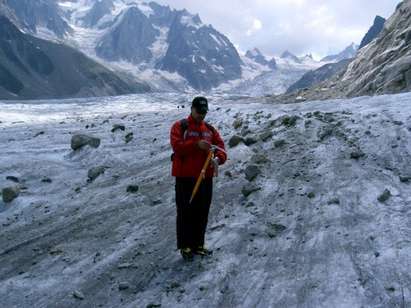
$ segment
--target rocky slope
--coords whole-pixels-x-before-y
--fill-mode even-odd
[[[191,16],[186,11],[178,14],[170,27],[167,41],[169,46],[165,55],[156,65],[156,68],[168,71],[172,73],[176,72],[188,80],[191,86],[198,90],[208,90],[230,80],[233,80],[241,77],[242,71],[241,66],[242,62],[237,51],[228,38],[218,32],[211,26],[204,26],[198,16]]]
[[[107,69],[71,47],[36,38],[30,35],[23,33],[5,16],[0,15],[0,99],[7,99],[61,98],[66,97],[100,96],[136,93],[150,90],[147,86],[138,83],[125,76],[121,76]]]
[[[347,67],[352,60],[353,59],[344,59],[336,63],[332,63],[326,64],[315,70],[312,70],[304,74],[298,81],[293,84],[287,89],[286,94],[292,93],[298,91],[302,89],[307,89],[316,86],[321,83],[333,77],[333,76],[346,70]]]
[[[342,83],[346,88],[345,92],[350,96],[403,92],[411,90],[411,1],[407,0],[398,5],[395,13],[386,22],[382,31],[378,37],[367,46],[360,50],[359,54],[349,66],[346,72],[342,78]]]
[[[58,2],[54,0],[38,0],[34,1],[30,0],[4,0],[4,4],[14,13],[18,20],[25,30],[30,31],[37,34],[41,32],[48,31],[54,33],[57,37],[62,38],[73,30],[66,21],[58,5]]]
[[[234,46],[226,37],[211,26],[203,23],[198,15],[191,14],[186,10],[177,10],[152,2],[121,0],[106,0],[102,1],[86,0],[43,0],[37,1],[21,0],[2,0],[0,13],[13,12],[15,24],[24,31],[43,39],[61,42],[81,51],[98,62],[114,70],[131,73],[138,79],[142,79],[151,84],[154,90],[208,90],[230,80],[241,78],[243,64]]]
[[[306,100],[351,97],[366,95],[374,95],[378,94],[406,92],[411,90],[411,1],[406,0],[400,3],[397,7],[395,13],[384,23],[384,28],[376,39],[364,47],[359,50],[355,58],[351,61],[346,70],[341,71],[337,73],[329,79],[315,86],[308,89],[303,89],[293,94],[289,94],[281,96],[273,96],[271,101],[292,102],[299,100]]]

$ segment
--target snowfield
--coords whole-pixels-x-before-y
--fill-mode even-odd
[[[229,161],[222,167],[214,185],[214,195],[206,239],[208,246],[214,250],[214,256],[185,263],[176,250],[174,188],[174,180],[171,176],[169,130],[174,121],[187,117],[192,96],[177,94],[137,95],[109,98],[27,102],[0,102],[0,189],[18,185],[21,191],[19,196],[10,203],[0,203],[0,307],[298,307],[411,307],[411,93],[402,94],[329,101],[319,101],[294,104],[270,104],[263,98],[237,98],[223,95],[210,97],[210,111],[207,120],[219,129],[228,149]],[[70,147],[71,137],[78,132],[102,139],[99,148],[85,147],[75,152]],[[88,181],[88,171],[95,167],[105,167],[105,172],[92,181]],[[244,140],[232,148],[227,145],[234,134]],[[112,131],[114,124],[124,124],[125,130]],[[126,143],[126,135],[134,137]],[[134,192],[127,188],[134,184]],[[251,181],[250,170],[255,172]]]

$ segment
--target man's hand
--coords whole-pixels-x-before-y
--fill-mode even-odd
[[[197,144],[200,149],[207,151],[209,151],[211,147],[211,144],[204,140],[200,140]]]

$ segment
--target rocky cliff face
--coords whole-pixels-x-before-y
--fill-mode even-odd
[[[242,62],[235,48],[228,38],[218,32],[211,26],[204,26],[198,16],[193,16],[183,11],[176,16],[170,28],[167,41],[169,46],[165,55],[157,64],[156,68],[172,72],[176,72],[187,79],[194,88],[200,90],[207,90],[229,80],[236,79],[241,77],[241,66]]]
[[[272,60],[267,60],[265,56],[262,54],[258,48],[255,48],[252,50],[247,51],[245,56],[250,59],[254,60],[255,62],[268,67],[273,70],[277,68],[277,66],[275,58],[270,59]]]
[[[54,33],[61,38],[73,31],[64,18],[63,13],[59,8],[55,0],[5,0],[4,2],[13,12],[24,27],[33,32],[36,33],[44,28]]]
[[[411,1],[404,1],[398,5],[394,14],[386,22],[382,31],[378,37],[367,46],[360,50],[359,54],[349,66],[342,79],[343,84],[346,88],[346,93],[351,96],[401,92],[411,90]]]
[[[383,17],[377,16],[376,16],[373,24],[366,34],[362,40],[360,45],[359,48],[360,49],[367,45],[378,36],[383,29],[385,21],[386,21]]]
[[[149,48],[155,41],[160,32],[155,28],[146,15],[145,15],[136,7],[132,6],[115,18],[114,24],[115,24],[101,40],[96,47],[96,52],[99,57],[112,61],[119,60],[125,60],[135,64],[138,64],[146,61],[149,62],[153,55]]]
[[[8,18],[0,15],[0,99],[24,99],[47,98],[56,98],[82,96],[100,96],[126,94],[147,91],[148,87],[130,80],[125,77],[116,74],[90,59],[83,54],[70,47],[37,38],[21,32]]]
[[[301,60],[295,55],[289,51],[287,50],[288,51],[284,51],[281,56],[282,59],[286,59],[291,60],[297,63],[301,63]]]
[[[99,0],[101,1],[96,1],[89,11],[87,13],[82,19],[83,23],[84,26],[89,27],[93,27],[97,26],[100,20],[114,9],[114,5],[113,0]]]
[[[310,71],[304,74],[302,78],[288,88],[286,93],[291,93],[305,88],[309,88],[317,85],[326,80],[330,78],[336,74],[346,69],[348,65],[351,61],[351,59],[345,59],[335,63],[330,63],[323,66],[315,70]]]

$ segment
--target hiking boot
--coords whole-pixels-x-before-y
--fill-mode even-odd
[[[203,246],[199,246],[195,248],[194,247],[193,252],[194,254],[204,256],[208,256],[212,254],[213,253],[212,251],[207,249]]]
[[[180,249],[180,252],[182,256],[185,261],[192,261],[194,256],[193,253],[192,249],[190,248],[184,248]]]

